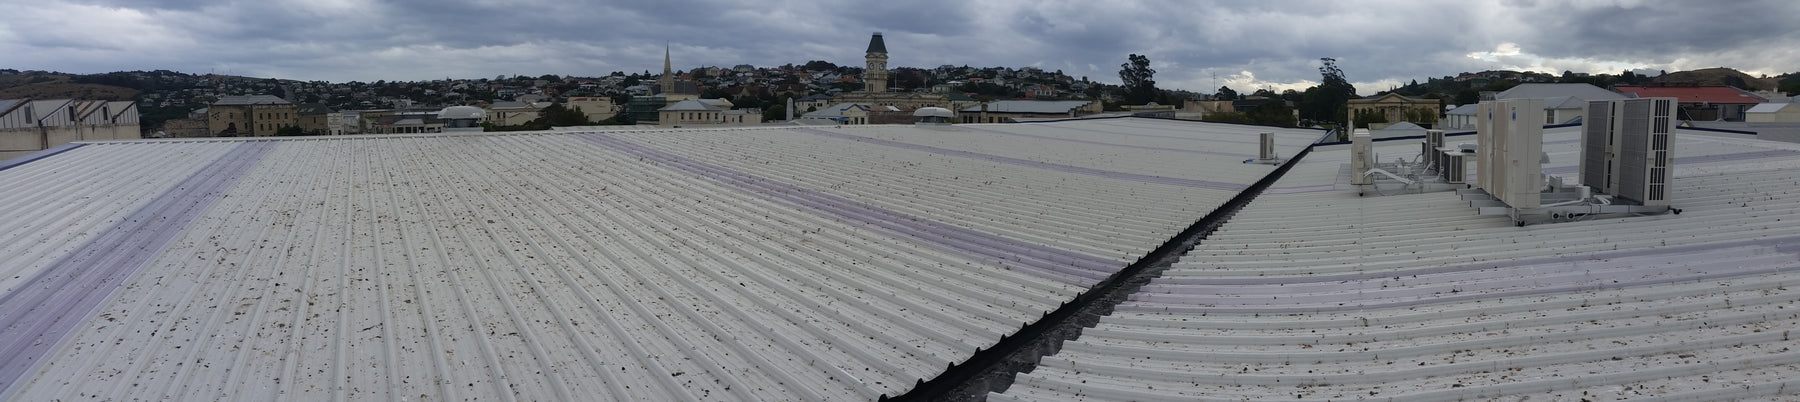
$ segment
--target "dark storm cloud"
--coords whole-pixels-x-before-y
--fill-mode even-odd
[[[338,81],[492,77],[501,74],[601,75],[614,71],[659,71],[665,44],[679,69],[744,64],[766,66],[822,60],[842,65],[860,65],[870,31],[883,31],[895,67],[974,66],[1038,67],[1112,83],[1128,53],[1149,55],[1162,87],[1209,91],[1225,84],[1240,90],[1302,88],[1318,81],[1318,58],[1331,56],[1365,94],[1412,80],[1492,69],[1610,72],[1625,68],[1680,69],[1725,66],[1774,74],[1800,69],[1800,33],[1788,20],[1800,13],[1800,2],[1773,0],[1705,3],[1633,1],[1271,1],[1245,2],[1040,0],[867,2],[681,0],[592,2],[560,0],[305,0],[229,1],[123,0],[0,0],[0,7],[15,11],[0,18],[0,54],[11,55],[0,68],[93,72],[157,69]]]

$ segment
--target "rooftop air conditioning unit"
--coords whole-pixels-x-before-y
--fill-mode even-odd
[[[1544,112],[1544,102],[1540,99],[1515,99],[1482,102],[1477,116],[1478,134],[1478,186],[1514,209],[1531,209],[1540,207],[1543,178],[1541,165]]]
[[[1355,129],[1351,137],[1351,185],[1365,185],[1372,184],[1372,179],[1366,175],[1367,171],[1374,167],[1372,151],[1372,137],[1370,131],[1366,129]]]
[[[1459,151],[1436,152],[1443,163],[1439,169],[1441,178],[1447,183],[1464,183],[1466,180],[1466,154]]]
[[[1443,159],[1443,153],[1440,149],[1444,144],[1444,132],[1441,130],[1427,130],[1425,139],[1421,144],[1421,162],[1431,166],[1437,167],[1441,176],[1442,168],[1446,163]]]
[[[1634,99],[1589,102],[1584,120],[1580,176],[1582,183],[1618,198],[1646,206],[1668,206],[1671,158],[1669,147],[1673,140],[1677,100],[1673,98],[1642,98]]]
[[[1268,161],[1276,159],[1275,150],[1274,137],[1273,133],[1266,132],[1260,134],[1259,160]]]

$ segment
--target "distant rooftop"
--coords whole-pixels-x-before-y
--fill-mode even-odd
[[[271,95],[249,95],[245,96],[222,96],[215,102],[211,104],[214,106],[255,105],[287,105],[293,103],[279,97]]]
[[[1658,97],[1670,97],[1677,98],[1679,102],[1690,103],[1739,104],[1768,102],[1768,100],[1747,91],[1725,86],[1616,86],[1615,90],[1641,98]]]

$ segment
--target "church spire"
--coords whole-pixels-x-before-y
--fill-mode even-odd
[[[673,74],[669,45],[665,42],[665,55],[663,75],[659,81],[661,88],[661,92],[666,95],[674,92],[675,82],[675,78]]]

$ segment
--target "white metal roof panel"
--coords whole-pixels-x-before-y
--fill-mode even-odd
[[[375,136],[260,140],[108,142],[91,144],[0,172],[12,208],[0,212],[8,239],[0,248],[7,279],[0,305],[0,385],[11,398],[209,399],[272,396],[307,399],[869,399],[898,394],[1042,316],[1163,241],[1274,168],[1241,162],[1236,153],[1254,153],[1256,128],[1121,118],[1115,121],[979,126],[980,130],[941,131],[903,126]],[[1292,153],[1320,133],[1312,130],[1279,130],[1280,148]],[[1148,164],[1126,154],[1173,165]]]
[[[1790,107],[1794,103],[1762,103],[1753,106],[1745,111],[1745,113],[1775,113],[1780,112],[1783,108]],[[4,109],[1,106],[0,109]]]
[[[1608,399],[1633,397],[1751,399],[1793,394],[1800,356],[1786,336],[1800,321],[1792,311],[1800,296],[1790,285],[1800,278],[1800,227],[1784,223],[1800,219],[1800,146],[1749,139],[1677,134],[1674,203],[1683,213],[1515,227],[1505,217],[1479,216],[1452,192],[1362,197],[1336,184],[1349,153],[1341,147],[1321,148],[1162,275],[1054,356],[1049,356],[993,400],[1451,399],[1530,397]],[[1578,126],[1547,132],[1544,148],[1552,154],[1547,171],[1573,171]],[[1387,160],[1417,147],[1404,140],[1378,147]]]

